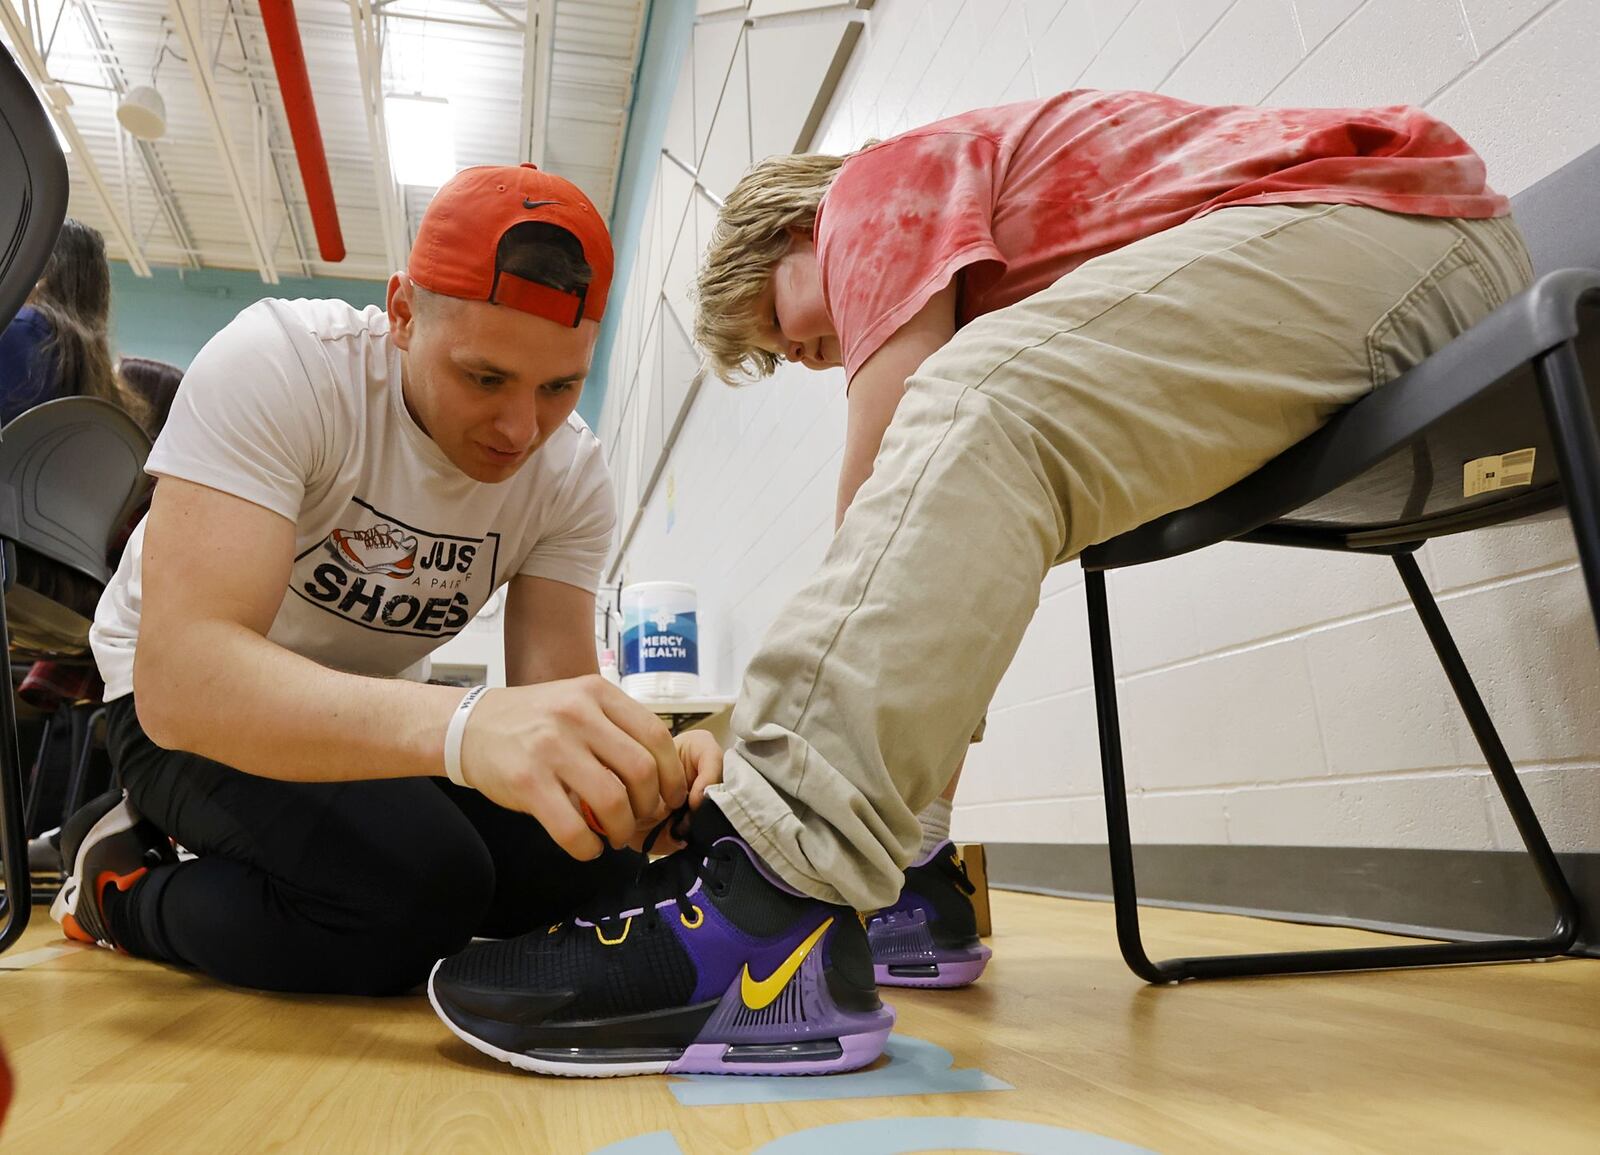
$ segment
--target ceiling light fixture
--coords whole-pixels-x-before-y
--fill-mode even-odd
[[[137,139],[149,141],[158,139],[166,133],[167,124],[164,100],[153,86],[139,85],[128,90],[119,101],[116,111],[117,119],[124,129]]]
[[[384,113],[393,178],[400,184],[436,188],[456,173],[454,117],[447,99],[413,94],[404,95],[389,93],[385,95]]]

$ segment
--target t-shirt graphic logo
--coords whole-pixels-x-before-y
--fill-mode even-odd
[[[354,496],[331,530],[296,556],[290,593],[351,625],[368,630],[444,640],[460,632],[496,589],[500,537],[495,531],[476,536],[444,533],[407,522],[395,512],[381,510]]]
[[[381,522],[365,530],[333,529],[328,538],[328,548],[348,567],[357,573],[376,574],[399,578],[412,576],[415,568],[418,538]]]

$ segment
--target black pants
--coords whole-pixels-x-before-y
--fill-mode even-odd
[[[631,851],[607,852],[592,863],[577,862],[558,847],[534,818],[499,807],[481,795],[436,778],[297,784],[250,775],[200,756],[158,748],[142,731],[130,695],[110,704],[108,738],[112,759],[136,809],[199,858],[155,870],[110,913],[118,937],[132,953],[196,967],[223,982],[268,990],[354,994],[399,994],[423,981],[435,960],[460,950],[472,936],[506,937],[561,920],[586,899],[631,880],[641,858]]]

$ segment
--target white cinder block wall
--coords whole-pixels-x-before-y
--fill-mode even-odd
[[[865,13],[795,0],[704,0],[665,146],[724,193],[752,157],[787,150],[850,20],[864,25],[812,147],[837,152],[964,109],[1081,87],[1154,89],[1197,101],[1281,105],[1421,104],[1463,133],[1486,158],[1494,186],[1511,195],[1600,141],[1600,0],[879,0]],[[1393,569],[1385,561],[1231,545],[1110,577],[1135,838],[1148,842],[1507,848],[1519,845]],[[845,424],[842,376],[789,369],[753,388],[703,384],[643,509],[639,499],[693,376],[687,289],[715,209],[676,165],[663,161],[600,424],[622,491],[620,574],[630,580],[681,579],[698,585],[709,687],[732,693],[766,625],[819,561],[831,532],[834,488]],[[1559,850],[1600,851],[1600,654],[1585,605],[1570,532],[1563,523],[1434,541],[1420,559]],[[986,742],[975,748],[957,800],[957,835],[986,841],[1093,842],[1104,840],[1081,570],[1068,565],[1050,575],[1036,619],[994,700]]]

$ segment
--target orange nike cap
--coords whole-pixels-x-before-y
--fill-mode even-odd
[[[456,298],[496,303],[574,327],[583,319],[601,320],[615,265],[607,224],[584,193],[568,180],[525,164],[518,166],[476,166],[460,171],[440,188],[424,213],[410,256],[408,272],[414,282],[431,291]],[[577,239],[593,275],[588,289],[570,294],[499,269],[496,254],[501,239],[510,228],[524,222],[544,222],[564,229]]]

